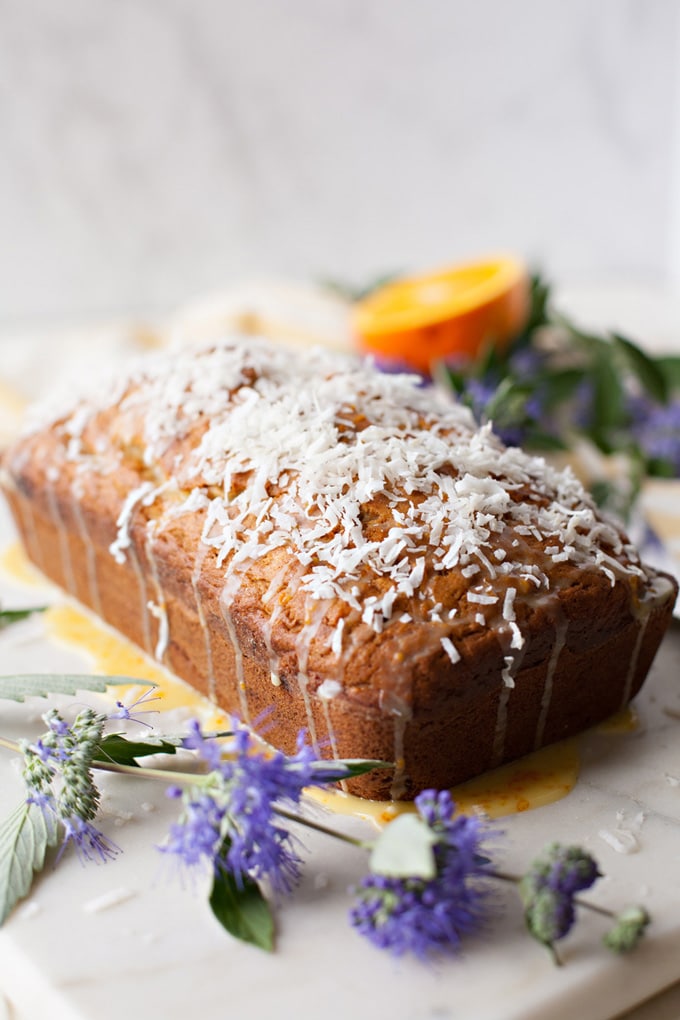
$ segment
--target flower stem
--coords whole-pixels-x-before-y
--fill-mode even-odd
[[[185,783],[194,785],[198,784],[204,779],[205,775],[171,771],[173,770],[154,769],[142,766],[133,766],[115,762],[107,762],[100,760],[93,760],[92,767],[99,770],[145,778],[161,780],[167,783]]]
[[[579,906],[585,909],[598,914],[609,919],[616,919],[616,913],[610,910],[574,895],[573,902]],[[521,880],[519,876],[509,873],[500,871],[493,869],[488,872],[489,875],[497,880],[518,886]]]
[[[20,753],[21,749],[20,745],[16,742],[4,737],[0,736],[0,746],[13,751]]]
[[[276,814],[285,819],[302,825],[347,843],[361,849],[372,849],[373,845],[372,841],[365,841],[331,828],[278,806],[274,805],[273,810]]]

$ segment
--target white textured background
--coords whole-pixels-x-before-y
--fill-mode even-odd
[[[389,269],[423,267],[498,249],[516,249],[565,280],[664,282],[680,274],[680,116],[679,109],[680,5],[672,0],[264,0],[0,0],[0,326],[127,312],[164,310],[198,293],[256,274],[344,277],[359,281]]]

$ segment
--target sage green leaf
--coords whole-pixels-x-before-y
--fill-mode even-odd
[[[669,393],[666,375],[658,364],[638,346],[630,340],[617,333],[611,333],[612,339],[617,349],[627,363],[629,368],[637,377],[643,387],[652,398],[662,404],[667,402]]]
[[[47,606],[39,606],[22,609],[6,610],[0,610],[0,630],[14,623],[25,619],[36,613],[41,613],[46,610]]]
[[[403,814],[394,819],[381,833],[375,844],[371,855],[370,866],[372,872],[391,877],[433,879],[436,874],[436,864],[433,849],[439,838],[426,823],[416,814]]]
[[[41,870],[44,865],[46,849],[57,842],[57,825],[46,818],[42,811],[34,804],[22,803],[0,826],[0,925],[2,925],[17,902],[27,895],[32,884],[34,873]]]
[[[46,697],[51,694],[74,694],[79,691],[105,692],[109,686],[129,686],[156,687],[153,683],[126,676],[111,676],[80,674],[17,674],[15,675],[0,676],[0,698],[21,702],[27,697]]]
[[[220,868],[215,873],[209,901],[213,913],[222,926],[234,937],[270,952],[274,949],[274,918],[270,907],[256,882],[245,876],[239,884],[232,874]]]
[[[135,759],[160,753],[174,755],[183,738],[159,737],[150,736],[144,740],[129,740],[121,733],[114,733],[105,736],[100,743],[94,756],[94,760],[133,766],[137,764]]]

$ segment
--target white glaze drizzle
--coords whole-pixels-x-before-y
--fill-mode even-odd
[[[203,606],[203,602],[200,590],[200,580],[205,559],[210,549],[207,544],[199,540],[197,547],[194,568],[192,572],[191,582],[195,600],[196,610],[204,640],[206,659],[206,679],[208,696],[212,701],[216,701],[216,687],[211,640]]]
[[[498,701],[496,721],[494,731],[490,767],[498,767],[502,762],[504,757],[507,726],[508,707],[511,693],[515,686],[515,677],[519,670],[526,651],[525,647],[517,650],[512,649],[512,654],[505,654],[504,659],[505,664],[501,674],[501,688]],[[502,632],[500,636],[504,639],[507,638],[507,634]]]
[[[156,600],[150,600],[147,604],[150,614],[157,620],[158,626],[154,651],[154,656],[158,662],[164,662],[170,639],[169,621],[166,601],[160,578],[154,546],[157,534],[162,525],[157,520],[148,520],[146,528],[145,551],[156,596]]]
[[[75,577],[66,528],[59,508],[55,490],[55,482],[58,475],[55,469],[48,469],[46,473],[46,497],[50,516],[57,535],[65,587],[71,594],[76,595],[77,591]]]
[[[635,614],[638,622],[638,631],[624,680],[621,702],[621,709],[625,708],[630,700],[639,657],[647,626],[654,604],[653,597],[641,602]]]
[[[284,608],[283,592],[287,592],[294,581],[286,582],[287,575],[294,571],[300,571],[297,564],[285,563],[274,575],[262,599],[263,606],[268,608],[270,601],[277,599],[268,615],[265,614],[262,630],[262,634],[268,655],[270,676],[274,686],[280,686],[280,676],[279,657],[272,645],[274,625]]]
[[[565,645],[569,622],[560,612],[560,616],[556,620],[554,641],[547,667],[535,737],[534,749],[542,748],[545,729],[553,693],[554,677],[562,650]]]
[[[308,688],[309,683],[308,664],[312,644],[323,622],[328,604],[307,596],[305,602],[305,621],[295,641],[295,648],[298,666],[297,677],[298,686],[304,702],[310,739],[315,752],[319,753],[315,720]]]
[[[326,727],[327,737],[331,750],[332,756],[336,761],[339,757],[339,753],[336,736],[331,717],[330,704],[335,697],[342,693],[342,685],[336,681],[327,679],[321,684],[316,693],[318,699],[321,703]],[[340,788],[347,793],[347,782],[343,779],[340,783]]]
[[[85,558],[91,606],[99,616],[103,616],[97,572],[95,551],[81,506],[82,498],[82,489],[77,475],[71,488],[71,507],[81,540],[85,549]]]
[[[20,499],[17,502],[27,549],[30,558],[39,566],[43,561],[43,557],[41,548],[35,523],[34,512],[31,504],[28,500]]]
[[[405,733],[406,727],[412,717],[411,707],[394,691],[384,689],[380,691],[379,704],[382,713],[393,718],[393,760],[394,764],[393,777],[390,792],[391,799],[395,801],[401,800],[405,795],[408,776],[406,771],[405,752]]]
[[[224,622],[227,630],[234,655],[237,691],[239,700],[241,720],[247,724],[251,722],[248,700],[242,651],[233,619],[232,610],[233,602],[241,584],[242,578],[240,573],[232,572],[228,576],[220,597],[220,606]]]
[[[141,613],[143,646],[145,650],[149,655],[153,655],[154,648],[152,639],[149,607],[148,609],[149,599],[147,586],[145,576],[136,550],[132,544],[127,550],[127,557],[131,565],[137,581]]]

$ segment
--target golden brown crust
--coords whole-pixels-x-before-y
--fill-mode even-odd
[[[111,407],[92,410],[77,436],[77,454],[73,452],[74,430],[64,418],[24,438],[5,459],[5,491],[29,555],[48,576],[227,710],[251,720],[269,708],[268,740],[287,751],[293,750],[299,730],[306,726],[322,754],[395,760],[398,768],[369,774],[350,783],[351,792],[380,799],[395,795],[411,798],[424,787],[446,787],[596,723],[621,708],[639,689],[669,620],[674,599],[675,583],[641,568],[627,544],[608,529],[594,547],[605,559],[589,562],[560,559],[556,540],[517,524],[516,507],[552,507],[552,495],[531,480],[509,486],[510,500],[484,542],[482,564],[516,556],[535,567],[535,576],[461,564],[443,570],[432,547],[413,554],[412,565],[423,555],[423,577],[412,594],[395,588],[390,576],[358,563],[354,597],[321,597],[305,588],[309,569],[289,543],[275,546],[233,568],[233,552],[220,559],[219,547],[206,542],[207,503],[220,489],[191,457],[211,427],[206,415],[178,414],[176,432],[150,461],[145,402],[126,404],[120,395]],[[360,503],[361,542],[386,543],[403,507],[423,506],[429,493],[396,487],[374,493]],[[349,442],[370,423],[356,408],[339,419],[338,443]],[[252,471],[232,473],[230,499],[251,485]],[[384,624],[365,610],[387,597],[389,605]],[[274,504],[285,491],[285,477],[267,490]],[[454,456],[438,473],[460,480]],[[176,513],[191,493],[200,495],[192,512]],[[258,374],[245,368],[241,385],[251,387]],[[181,485],[169,484],[182,463]],[[238,386],[225,391],[225,403],[233,399]]]

